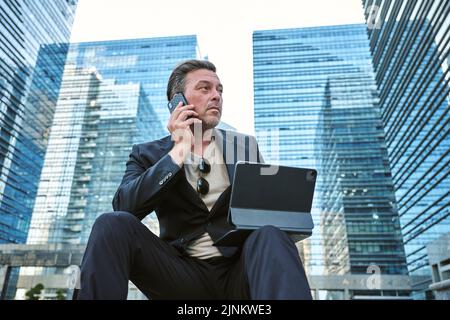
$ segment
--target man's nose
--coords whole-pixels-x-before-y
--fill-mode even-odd
[[[212,100],[220,101],[222,97],[220,91],[219,91],[215,89],[213,89],[212,94]]]

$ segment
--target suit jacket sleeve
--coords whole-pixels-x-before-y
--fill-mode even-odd
[[[122,181],[113,199],[113,207],[114,211],[125,211],[131,213],[140,219],[142,219],[147,215],[153,211],[159,200],[162,194],[166,192],[174,182],[176,174],[180,171],[180,167],[173,161],[169,154],[165,155],[155,163],[150,163],[150,168],[148,165],[144,165],[139,152],[139,146],[135,145],[126,164],[126,170]]]

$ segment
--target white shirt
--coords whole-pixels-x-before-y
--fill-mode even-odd
[[[207,174],[202,174],[198,169],[198,165],[201,160],[201,157],[195,154],[191,153],[188,156],[190,160],[184,167],[187,180],[196,191],[197,187],[197,181],[201,176],[209,182],[209,192],[205,195],[199,195],[210,212],[219,197],[230,185],[227,169],[219,146],[222,142],[221,135],[217,131],[213,131],[213,135],[215,139],[211,141],[207,148],[204,150],[203,157],[208,161],[211,166],[211,171]],[[206,231],[203,235],[193,240],[188,244],[187,251],[188,255],[201,259],[206,259],[214,257],[222,256],[219,250],[214,246],[211,238]]]

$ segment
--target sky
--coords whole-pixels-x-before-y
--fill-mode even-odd
[[[188,0],[79,0],[70,42],[98,41],[182,35],[197,35],[201,55],[206,57],[216,65],[218,75],[224,86],[224,100],[222,120],[243,133],[254,134],[253,103],[252,32],[258,30],[294,28],[359,23],[364,23],[362,0],[234,0],[210,1]]]

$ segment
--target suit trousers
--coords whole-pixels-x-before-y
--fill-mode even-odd
[[[128,281],[132,281],[149,299],[253,299],[258,300],[281,299],[312,299],[306,276],[295,244],[284,232],[272,226],[266,226],[252,232],[245,242],[241,250],[231,258],[222,257],[203,260],[187,256],[154,234],[132,214],[125,212],[115,212],[102,215],[95,221],[82,262],[80,285],[76,298],[81,300],[88,299],[127,299]]]

